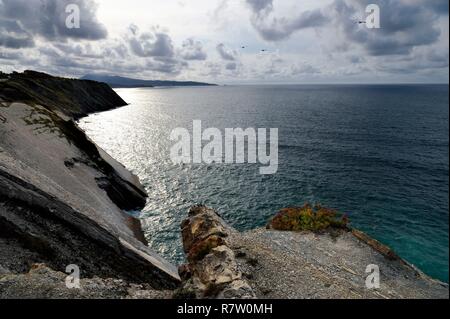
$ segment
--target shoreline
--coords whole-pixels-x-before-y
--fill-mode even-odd
[[[277,258],[286,257],[277,245],[265,255],[254,247],[274,243],[274,237],[278,240],[297,240],[299,245],[309,245],[311,254],[317,258],[323,258],[310,239],[310,235],[257,230],[240,233],[232,229],[213,211],[204,207],[191,209],[191,217],[200,225],[208,224],[206,232],[197,234],[184,222],[183,227],[184,244],[190,267],[181,267],[178,273],[174,267],[147,247],[139,220],[125,214],[123,210],[143,207],[147,195],[138,178],[94,143],[77,125],[74,121],[88,114],[127,105],[111,88],[98,82],[61,79],[34,72],[15,75],[0,84],[1,118],[5,120],[1,127],[0,162],[0,226],[3,235],[0,240],[0,270],[0,296],[17,296],[25,290],[35,289],[36,298],[44,291],[53,296],[48,290],[52,278],[60,278],[68,264],[80,264],[89,281],[109,283],[112,295],[100,290],[87,291],[85,297],[104,295],[113,298],[125,298],[135,296],[167,296],[181,284],[185,287],[193,280],[195,297],[222,296],[228,298],[262,298],[267,295],[277,298],[282,296],[281,291],[265,294],[260,279],[247,278],[254,259],[259,257],[263,266],[261,276],[269,278],[273,284],[288,284],[287,279],[274,272]],[[385,246],[356,230],[357,237],[364,243],[362,248],[344,234],[345,244],[351,247],[360,247],[367,256],[376,258],[387,265],[394,263],[399,273],[407,272],[414,278],[402,284],[417,288],[425,297],[440,296],[445,290],[448,298],[448,286],[419,273]],[[319,297],[352,297],[341,289],[326,291],[301,277],[301,272],[297,284],[311,284],[311,289],[316,289]],[[288,257],[293,268],[298,268],[295,263],[310,267],[316,265],[296,254]],[[211,271],[204,277],[204,271],[214,262],[224,271],[218,275]],[[31,277],[46,274],[48,280],[25,282],[27,272]],[[313,290],[291,291],[292,296],[308,298]],[[360,284],[360,275],[355,278],[347,278],[342,282],[349,290],[354,279]],[[53,290],[71,297],[60,282]],[[391,294],[392,299],[401,294],[414,298],[394,283],[400,292]],[[320,237],[324,245],[338,249],[327,237]],[[356,289],[362,297],[376,297],[366,292]],[[273,260],[266,259],[273,255],[278,257]],[[40,86],[40,94],[33,89]],[[310,272],[319,276],[324,272]],[[302,246],[288,248],[294,251]],[[110,283],[111,278],[121,282]],[[199,251],[192,253],[192,247]],[[5,249],[9,245],[15,249]]]

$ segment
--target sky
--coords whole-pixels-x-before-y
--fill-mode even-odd
[[[91,73],[125,76],[144,79],[188,80],[212,82],[222,84],[305,83],[448,83],[449,71],[449,0],[125,0],[0,0],[0,71],[7,72],[31,69],[62,76],[79,77]],[[380,9],[380,29],[370,29],[362,22],[367,18],[366,7],[370,4],[377,4]],[[67,28],[66,21],[68,14],[65,7],[74,3],[80,8],[80,28]]]

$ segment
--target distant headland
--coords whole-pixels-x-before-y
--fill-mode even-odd
[[[218,86],[215,84],[205,83],[201,82],[187,81],[175,81],[153,80],[149,80],[135,79],[118,76],[114,76],[97,74],[87,74],[80,79],[83,80],[91,80],[99,82],[103,82],[108,84],[114,88],[125,88],[148,87],[162,87],[185,86]]]

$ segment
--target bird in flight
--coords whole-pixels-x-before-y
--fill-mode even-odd
[[[366,21],[362,20],[358,18],[352,18],[351,20],[353,23],[361,25],[362,24],[366,24]]]

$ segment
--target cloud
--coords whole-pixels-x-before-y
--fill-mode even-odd
[[[207,59],[207,55],[205,51],[203,50],[203,46],[201,42],[199,41],[195,41],[193,38],[189,38],[183,42],[180,54],[183,59],[188,60],[205,60]]]
[[[268,11],[272,11],[273,9],[273,0],[246,0],[247,3],[250,7],[256,14],[260,14],[261,12]]]
[[[304,63],[299,65],[294,65],[292,68],[292,75],[307,74],[318,74],[322,73],[321,70],[309,64]]]
[[[227,69],[225,70],[234,71],[237,69],[237,63],[233,62],[229,62],[231,63],[227,63],[225,67]]]
[[[273,0],[245,0],[252,11],[252,15],[251,20],[252,24],[265,41],[278,41],[286,39],[297,31],[304,29],[318,27],[325,25],[328,21],[326,17],[320,9],[305,11],[291,18],[279,17],[274,16],[274,11]]]
[[[23,57],[22,53],[15,50],[13,52],[5,51],[1,51],[0,54],[0,59],[3,60],[18,60],[23,58]]]
[[[148,32],[140,33],[139,28],[134,25],[129,26],[129,31],[128,41],[132,52],[136,55],[140,57],[173,57],[175,52],[172,40],[169,35],[161,31],[157,28],[152,28],[152,30]]]
[[[128,76],[138,74],[144,78],[180,79],[204,81],[277,82],[315,81],[320,82],[358,81],[401,82],[407,81],[432,82],[446,82],[448,74],[448,0],[343,0],[307,1],[308,8],[302,6],[304,2],[293,0],[221,0],[201,10],[186,2],[183,13],[183,21],[172,21],[167,26],[176,31],[175,36],[164,28],[154,27],[143,29],[133,25],[124,29],[111,25],[111,33],[107,37],[106,28],[97,20],[96,9],[93,0],[0,0],[0,69],[8,71],[30,68],[61,75],[80,76],[93,71]],[[365,6],[370,3],[378,3],[381,8],[381,30],[368,29],[357,21],[366,17]],[[66,14],[64,4],[75,3],[80,5],[82,30],[65,29]],[[147,26],[144,10],[141,17],[130,16],[128,22]],[[167,8],[163,0],[153,0],[152,7]],[[168,19],[154,15],[151,23],[166,23]],[[115,23],[104,9],[105,23]],[[109,1],[101,0],[101,6],[110,5]],[[198,18],[209,12],[202,21]],[[200,27],[198,21],[205,25]]]
[[[221,43],[217,45],[216,49],[222,59],[228,61],[236,61],[237,59],[237,52],[228,48],[222,43]]]
[[[174,75],[180,74],[182,70],[188,66],[187,62],[182,60],[183,57],[178,55],[171,38],[168,34],[157,27],[152,27],[150,31],[141,33],[139,29],[136,25],[130,25],[128,34],[125,38],[128,43],[131,53],[140,58],[145,58],[145,69],[156,72]],[[202,48],[200,44],[193,40],[188,40],[184,44],[183,48],[177,51],[184,52],[186,60],[201,59]]]
[[[365,59],[361,56],[355,55],[351,55],[347,57],[348,61],[352,64],[357,64],[365,62]]]
[[[358,25],[354,19],[362,19],[365,15],[365,7],[374,1],[372,0],[335,0],[333,6],[334,18],[337,29],[341,31],[344,36],[345,41],[362,46],[369,55],[374,56],[399,55],[409,55],[415,47],[433,44],[439,40],[441,31],[437,24],[440,16],[435,11],[444,12],[445,10],[439,5],[441,1],[434,1],[434,6],[427,6],[428,1],[421,0],[417,0],[416,3],[394,0],[380,0],[376,2],[380,6],[381,12],[381,29],[369,29],[364,25]]]
[[[128,34],[125,37],[130,49],[131,53],[140,58],[145,59],[145,70],[174,75],[180,74],[182,70],[188,67],[188,63],[183,60],[198,60],[207,59],[200,42],[189,39],[184,42],[181,49],[176,50],[170,35],[157,27],[152,27],[150,31],[141,33],[139,29],[136,25],[130,25]],[[116,51],[120,53],[123,49],[117,46]]]
[[[96,59],[100,59],[104,57],[106,52],[97,47],[92,46],[90,43],[57,43],[53,45],[53,46],[61,51],[66,55],[72,55],[81,58]]]
[[[0,5],[0,46],[20,48],[33,46],[35,37],[40,37],[46,40],[53,41],[64,41],[68,39],[74,39],[97,40],[107,38],[107,33],[106,29],[102,24],[98,22],[96,15],[97,7],[92,0],[42,0],[38,1],[22,0],[1,0]],[[66,8],[68,4],[77,4],[80,10],[80,28],[76,28],[70,29],[66,27],[66,21],[67,17]]]
[[[146,66],[148,70],[155,71],[160,73],[164,73],[173,75],[177,75],[181,73],[182,70],[188,66],[187,62],[179,60],[179,59],[168,57],[170,58],[157,58],[152,60],[148,60]]]
[[[222,75],[222,67],[219,63],[213,62],[206,62],[205,65],[206,71],[201,73],[202,76],[210,78],[216,78]]]
[[[427,3],[436,13],[443,15],[448,15],[449,13],[449,1],[447,0],[428,0]]]
[[[17,49],[34,47],[35,45],[32,35],[22,28],[20,24],[16,21],[10,20],[0,20],[0,47],[4,47],[13,49]]]
[[[449,59],[448,50],[434,50],[427,49],[423,50],[416,50],[411,56],[399,56],[393,59],[387,60],[375,66],[377,70],[391,74],[419,74],[425,72],[448,69],[449,65]]]

